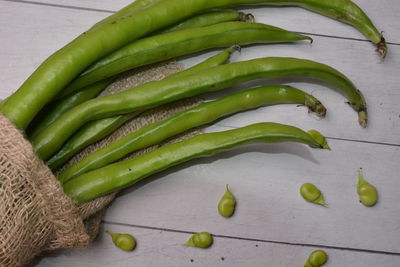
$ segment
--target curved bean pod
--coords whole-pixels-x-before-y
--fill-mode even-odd
[[[260,78],[305,77],[321,80],[333,85],[346,96],[350,104],[359,114],[360,125],[366,126],[367,116],[365,101],[361,93],[348,78],[336,70],[326,65],[308,60],[292,58],[277,58],[262,58],[228,64],[207,69],[195,74],[154,82],[150,82],[123,92],[90,100],[70,110],[46,129],[32,141],[37,154],[45,161],[56,152],[69,137],[83,125],[89,121],[112,116],[118,114],[130,113],[136,110],[145,110],[166,103],[207,92],[220,90],[239,83]]]
[[[112,79],[111,78],[96,83],[92,85],[88,86],[88,89],[83,90],[59,100],[51,105],[50,110],[47,110],[45,115],[40,120],[32,129],[28,128],[27,133],[30,139],[34,138],[36,136],[43,130],[65,113],[68,110],[86,101],[95,97],[99,94],[111,83]]]
[[[73,156],[87,146],[109,135],[123,124],[137,115],[139,113],[135,112],[131,114],[119,115],[114,117],[93,121],[86,124],[67,141],[57,153],[46,162],[48,166],[52,169],[60,167]],[[237,46],[233,46],[211,57],[200,63],[182,71],[170,75],[165,78],[179,77],[195,73],[198,71],[212,67],[224,64],[228,61],[232,53],[241,48]]]
[[[182,30],[148,37],[132,43],[120,49],[100,60],[86,70],[65,89],[60,96],[64,96],[100,80],[104,79],[134,68],[145,65],[212,48],[229,46],[237,44],[241,45],[261,43],[270,43],[293,42],[306,39],[311,40],[311,38],[306,36],[293,33],[273,26],[256,23],[232,22],[227,22],[206,27]]]
[[[164,33],[181,30],[191,28],[203,27],[217,24],[230,21],[235,21],[254,22],[254,17],[250,14],[246,14],[242,12],[235,10],[215,10],[195,16],[184,21],[161,32]]]
[[[39,66],[36,70],[10,98],[3,105],[0,111],[14,123],[19,129],[25,129],[38,112],[69,83],[87,67],[106,55],[145,35],[183,20],[195,14],[206,10],[231,6],[252,4],[289,5],[304,7],[324,15],[334,17],[333,14],[340,14],[342,21],[348,20],[342,17],[354,17],[367,24],[350,23],[364,32],[364,28],[371,28],[372,36],[376,35],[373,25],[369,27],[364,25],[371,24],[369,20],[362,11],[353,13],[346,11],[359,10],[358,6],[349,0],[340,0],[334,1],[326,0],[322,1],[318,0],[287,1],[277,0],[216,0],[212,1],[206,0],[170,0],[157,2],[132,15],[128,14],[119,18],[115,22],[102,25],[81,35],[55,53]]]
[[[135,12],[147,7],[155,3],[161,1],[159,0],[135,0],[135,1],[119,10],[113,14],[98,22],[91,27],[90,30],[99,28],[104,25],[112,23],[123,17],[130,15]]]
[[[177,143],[171,144],[157,149],[137,157],[101,168],[74,178],[63,185],[64,191],[77,205],[86,202],[103,195],[129,186],[152,174],[159,172],[170,167],[197,157],[214,154],[216,152],[232,148],[241,144],[255,142],[259,142],[272,143],[289,141],[303,143],[315,148],[321,148],[321,146],[307,133],[298,128],[292,126],[275,123],[258,123],[240,128],[221,132],[202,134]]]
[[[104,148],[96,151],[90,154],[80,161],[71,166],[58,175],[58,179],[64,183],[74,177],[95,169],[103,167],[120,159],[137,150],[159,143],[164,140],[187,130],[213,121],[217,119],[243,110],[252,109],[263,106],[287,103],[300,104],[306,104],[310,111],[315,111],[318,115],[323,116],[326,110],[324,106],[316,99],[310,95],[290,86],[265,86],[242,91],[222,98],[214,101],[208,102],[184,111],[180,112],[173,116],[162,121],[148,125],[118,140]]]

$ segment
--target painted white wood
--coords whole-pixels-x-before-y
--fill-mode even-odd
[[[351,27],[314,13],[298,8],[285,8],[263,7],[259,8],[246,9],[250,12],[253,13],[258,21],[267,23],[292,30],[311,33],[315,33],[336,36],[364,39],[366,39],[361,33]],[[378,29],[385,32],[386,39],[391,42],[400,43],[400,31],[397,23],[400,19],[400,7],[397,0],[382,0],[378,2],[369,0],[352,0],[363,9],[373,22]],[[90,0],[33,0],[32,2],[55,4],[88,8],[95,8],[116,11],[132,2],[128,0],[104,1]]]
[[[396,147],[345,141],[329,140],[332,151],[312,150],[300,144],[283,143],[271,145],[261,144],[249,145],[208,158],[194,160],[156,175],[124,192],[108,210],[104,220],[123,223],[193,231],[201,227],[217,234],[298,243],[345,247],[400,253],[400,222],[396,219],[400,212],[398,188],[400,188],[400,180],[396,178],[400,168],[397,160],[400,156],[400,148]],[[381,200],[375,207],[367,208],[360,204],[356,193],[357,171],[361,166],[366,174],[365,178],[377,187]],[[238,201],[238,209],[234,217],[227,220],[217,215],[216,206],[224,191],[225,184],[229,184]],[[330,207],[326,208],[305,202],[299,194],[299,187],[306,182],[312,182],[321,189]],[[215,126],[211,130],[222,130]]]
[[[102,228],[118,232],[129,233],[137,237],[138,245],[135,251],[125,252],[118,249],[111,243],[111,238],[102,231],[92,247],[85,249],[79,249],[63,250],[47,254],[46,257],[41,258],[36,267],[55,266],[61,267],[78,266],[82,267],[101,266],[106,267],[116,266],[120,267],[129,266],[163,266],[167,267],[192,266],[272,266],[276,267],[303,266],[309,254],[314,250],[319,248],[293,245],[274,244],[261,242],[214,237],[214,243],[212,247],[204,250],[190,247],[185,247],[181,245],[190,237],[190,233],[179,233],[123,226],[104,224]],[[344,266],[361,267],[374,267],[378,266],[395,267],[400,266],[400,257],[396,256],[324,248],[330,258],[324,267]]]
[[[360,89],[365,94],[370,110],[370,127],[366,130],[358,126],[356,114],[344,103],[345,99],[337,93],[322,86],[303,83],[292,84],[319,97],[329,109],[327,118],[319,121],[298,112],[298,108],[285,106],[262,109],[241,116],[235,117],[234,122],[230,119],[220,123],[231,126],[237,126],[249,123],[251,121],[270,120],[316,128],[332,137],[400,144],[400,126],[399,122],[400,108],[397,104],[399,99],[398,86],[399,80],[397,72],[400,61],[400,50],[395,50],[396,46],[390,46],[393,50],[383,64],[372,50],[372,46],[366,42],[354,41],[323,37],[314,37],[314,42],[311,46],[308,42],[297,44],[254,46],[242,50],[242,54],[234,56],[233,61],[239,61],[264,56],[290,56],[311,59],[331,65],[346,74]],[[4,66],[0,76],[3,88],[0,92],[0,98],[4,98],[17,88],[44,59],[71,40],[95,21],[101,17],[100,13],[33,5],[28,7],[19,3],[0,2],[2,9],[5,13],[0,19],[0,32],[2,39],[0,54],[0,61]],[[211,54],[207,54],[196,58],[192,58],[182,61],[186,66],[191,65]],[[18,22],[18,30],[7,26],[9,20]],[[268,83],[287,82],[288,80],[275,81]],[[14,14],[17,7],[20,16]],[[392,129],[383,132],[382,129]],[[285,110],[284,115],[280,110]]]

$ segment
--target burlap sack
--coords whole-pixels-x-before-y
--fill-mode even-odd
[[[117,193],[110,194],[77,207],[63,192],[61,185],[53,174],[41,160],[36,157],[31,145],[15,127],[0,113],[0,266],[21,266],[26,264],[42,251],[73,247],[87,247],[97,234],[100,222],[106,206],[112,201]],[[179,111],[200,103],[198,99],[191,99],[163,106],[147,112],[128,122],[113,134],[101,141],[89,147],[68,162],[62,169],[74,163],[92,151],[105,146],[111,142],[148,124],[165,118]],[[180,66],[175,63],[168,63],[141,69],[133,73],[128,73],[110,86],[103,94],[111,94],[151,80],[159,80],[170,74],[181,70]],[[166,142],[174,142],[198,133],[194,130]],[[155,148],[161,144],[128,156],[131,157]]]

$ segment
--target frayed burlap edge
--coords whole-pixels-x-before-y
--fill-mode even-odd
[[[0,114],[0,215],[0,266],[20,266],[26,263],[39,253],[46,248],[53,249],[64,247],[84,247],[89,245],[90,238],[83,223],[78,210],[72,200],[65,195],[61,185],[47,167],[34,153],[31,145],[7,118]]]

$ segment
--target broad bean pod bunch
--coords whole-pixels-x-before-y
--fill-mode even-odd
[[[110,53],[137,39],[162,28],[175,24],[200,12],[211,9],[231,6],[255,4],[274,5],[287,5],[298,6],[350,24],[362,31],[372,42],[376,43],[381,54],[385,56],[386,48],[383,38],[363,11],[350,0],[338,0],[334,1],[326,0],[311,0],[293,1],[271,0],[216,0],[212,1],[206,0],[159,0],[139,10],[133,10],[131,14],[128,7],[127,12],[110,23],[105,23],[82,34],[67,45],[55,53],[39,66],[36,70],[24,83],[3,105],[0,110],[8,118],[19,128],[24,130],[40,110],[59,93],[68,84],[91,64]]]
[[[292,126],[275,123],[259,123],[232,130],[198,135],[180,142],[164,146],[150,152],[131,159],[109,165],[105,167],[83,174],[72,179],[63,185],[64,191],[76,204],[80,204],[106,194],[129,186],[141,180],[150,175],[161,171],[170,167],[197,157],[214,154],[219,151],[226,150],[242,144],[253,142],[260,142],[271,143],[291,141],[306,144],[313,148],[322,148],[322,145],[317,142],[312,136],[300,129]]]
[[[100,80],[111,77],[125,71],[141,66],[169,59],[188,54],[205,50],[210,48],[223,47],[234,45],[241,45],[263,43],[280,43],[293,42],[306,39],[311,40],[308,36],[301,35],[272,26],[264,24],[239,22],[227,22],[205,27],[182,30],[156,35],[136,41],[116,51],[100,60],[86,70],[67,87],[60,96],[64,96]]]
[[[245,110],[252,109],[262,106],[281,104],[286,103],[306,105],[310,111],[314,111],[318,116],[324,116],[326,111],[325,107],[314,97],[298,89],[288,86],[278,85],[280,86],[264,86],[243,91],[209,102],[200,105],[184,111],[162,121],[148,125],[110,144],[106,147],[98,150],[88,155],[80,161],[74,164],[59,174],[58,179],[64,183],[74,177],[95,169],[101,168],[122,158],[137,150],[151,146],[187,130],[216,120],[230,114]]]
[[[65,112],[78,105],[88,100],[92,99],[101,93],[112,81],[111,77],[110,79],[106,79],[90,85],[84,90],[78,92],[70,95],[53,103],[50,103],[49,109],[46,109],[44,116],[39,116],[37,123],[34,119],[27,131],[29,138],[33,138],[64,114]]]
[[[366,126],[367,115],[366,110],[366,104],[361,93],[348,78],[338,71],[326,65],[312,61],[302,59],[274,57],[270,58],[261,58],[245,61],[232,63],[203,70],[196,74],[147,83],[117,94],[102,97],[88,101],[70,110],[46,129],[32,141],[37,154],[45,161],[59,150],[62,145],[76,130],[89,121],[140,110],[145,110],[166,103],[207,92],[220,90],[236,84],[261,78],[304,77],[317,79],[333,85],[346,96],[352,108],[358,112],[360,124]]]
[[[46,162],[48,166],[52,169],[58,168],[73,156],[84,148],[108,135],[118,128],[124,123],[138,115],[138,112],[134,112],[126,114],[89,122],[82,127],[70,138],[68,140],[57,153]],[[194,66],[168,76],[167,78],[174,78],[192,74],[204,69],[221,65],[227,63],[232,53],[241,48],[238,46],[232,46]]]

